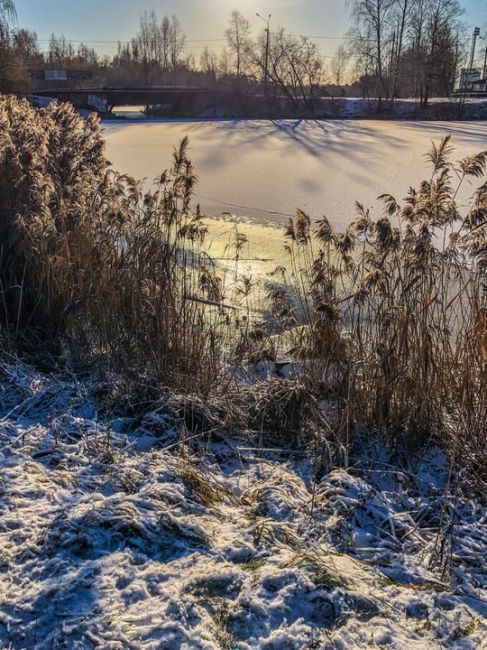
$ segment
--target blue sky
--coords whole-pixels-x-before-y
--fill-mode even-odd
[[[40,39],[48,39],[51,33],[63,34],[74,41],[112,41],[129,39],[137,30],[140,13],[153,8],[160,15],[176,13],[181,21],[189,39],[221,39],[232,9],[238,9],[249,19],[256,30],[263,26],[255,16],[256,11],[264,15],[271,13],[274,26],[286,26],[291,32],[316,36],[342,36],[348,27],[346,0],[36,0],[15,0],[18,14],[19,25],[36,31]],[[466,11],[464,21],[468,26],[479,25],[487,36],[487,0],[462,0]],[[325,54],[332,54],[340,41],[323,39],[319,41]],[[116,46],[109,43],[93,43],[100,53],[112,54]],[[204,42],[187,43],[197,53],[203,48]],[[215,49],[220,49],[221,42],[207,43]]]

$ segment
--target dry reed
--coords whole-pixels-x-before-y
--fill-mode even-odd
[[[160,176],[153,191],[145,192],[134,179],[114,173],[105,157],[98,119],[82,120],[69,105],[53,105],[44,111],[32,108],[26,101],[0,98],[0,327],[5,344],[65,357],[81,365],[124,377],[142,403],[158,387],[170,387],[217,403],[215,389],[228,400],[228,409],[217,417],[226,426],[281,432],[285,445],[332,438],[346,458],[354,433],[370,427],[380,431],[391,444],[405,444],[414,450],[433,436],[477,475],[485,478],[485,435],[487,428],[487,182],[480,185],[466,214],[460,214],[456,201],[459,187],[469,179],[480,179],[485,173],[487,152],[453,164],[449,160],[451,149],[448,137],[430,151],[431,177],[411,190],[402,205],[390,195],[381,196],[385,214],[376,219],[358,203],[356,217],[344,233],[335,232],[324,216],[313,232],[309,217],[300,210],[286,230],[289,269],[279,268],[269,284],[268,305],[273,317],[264,323],[250,312],[251,281],[234,282],[233,302],[238,293],[245,308],[234,313],[225,302],[226,282],[203,247],[206,230],[199,209],[190,209],[196,176],[188,156],[187,140],[175,151],[171,168]],[[283,344],[297,377],[232,390],[231,364],[276,362]],[[236,266],[246,242],[238,236],[235,243]],[[318,415],[325,401],[326,417]],[[218,407],[226,410],[223,397]]]
[[[295,331],[295,349],[301,352],[302,372],[312,378],[316,390],[333,387],[332,400],[339,406],[335,426],[344,444],[348,445],[351,432],[371,427],[381,431],[392,444],[402,443],[414,449],[433,438],[442,441],[454,457],[468,462],[474,472],[485,475],[485,440],[487,422],[487,183],[482,183],[475,193],[466,214],[460,213],[456,200],[460,186],[471,179],[481,179],[486,172],[487,151],[453,164],[449,160],[452,150],[448,137],[437,146],[433,144],[427,158],[432,168],[432,175],[416,189],[411,188],[403,205],[387,194],[379,197],[384,206],[384,215],[375,219],[360,204],[356,204],[357,216],[344,233],[335,233],[325,216],[312,233],[306,216],[299,212],[287,229],[293,274],[301,284],[304,307],[298,310],[304,326]],[[281,291],[280,304],[287,303]]]
[[[28,102],[9,97],[0,99],[0,284],[1,295],[0,326],[10,343],[58,355],[63,350],[76,362],[116,372],[146,385],[183,386],[187,389],[207,390],[219,375],[223,313],[221,291],[213,264],[201,247],[206,232],[199,210],[192,212],[189,206],[196,177],[188,157],[188,143],[185,139],[174,153],[172,168],[159,177],[154,191],[144,192],[140,183],[114,172],[106,160],[99,122],[94,115],[84,121],[69,104],[52,105],[46,110],[33,109]]]

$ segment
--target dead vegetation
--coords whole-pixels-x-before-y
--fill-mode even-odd
[[[0,560],[5,587],[0,592],[0,644],[6,647],[100,646],[151,647],[155,645],[193,647],[197,639],[208,648],[229,647],[232,643],[244,647],[347,647],[352,641],[361,647],[370,647],[370,639],[399,639],[400,645],[481,644],[486,632],[482,615],[487,567],[482,550],[487,526],[481,500],[471,498],[468,475],[460,472],[457,485],[450,480],[449,461],[438,447],[409,456],[407,470],[394,450],[388,450],[378,438],[361,437],[362,449],[351,460],[349,469],[335,468],[316,481],[308,454],[282,456],[283,450],[244,449],[237,438],[228,436],[199,448],[190,441],[174,447],[178,421],[162,420],[157,410],[139,419],[97,413],[96,380],[75,386],[69,374],[43,374],[28,365],[0,363],[2,384],[13,397],[1,401]],[[446,552],[450,570],[444,575],[437,550]],[[445,530],[445,544],[436,542],[438,529]]]
[[[439,146],[433,145],[427,157],[432,169],[431,177],[416,189],[411,188],[403,204],[388,194],[379,197],[384,206],[384,215],[376,219],[358,203],[356,217],[344,233],[334,232],[325,216],[312,233],[309,218],[301,212],[290,222],[287,233],[294,275],[301,282],[304,305],[294,315],[307,325],[297,331],[293,348],[299,353],[305,376],[312,377],[312,386],[334,385],[333,401],[340,406],[335,428],[344,444],[348,445],[350,432],[368,425],[380,430],[392,444],[404,444],[411,449],[416,449],[433,438],[441,440],[454,458],[468,463],[471,471],[485,479],[485,457],[481,450],[487,429],[486,278],[487,246],[487,183],[483,182],[474,193],[471,205],[462,212],[455,200],[460,185],[484,179],[487,151],[453,164],[449,161],[453,149],[446,137]]]
[[[383,194],[384,215],[376,219],[358,203],[356,217],[344,233],[335,232],[324,216],[313,231],[309,217],[300,210],[287,229],[288,268],[279,268],[269,281],[266,323],[252,314],[249,305],[250,279],[227,302],[225,276],[203,247],[206,231],[199,209],[192,210],[191,201],[196,178],[185,139],[174,153],[171,168],[159,177],[154,190],[146,193],[138,181],[114,173],[105,157],[97,118],[81,119],[68,104],[37,111],[26,102],[7,97],[0,98],[0,326],[4,349],[28,354],[38,361],[94,371],[106,379],[101,397],[106,406],[137,416],[148,408],[174,414],[182,425],[179,443],[233,432],[254,435],[261,445],[269,444],[298,449],[311,445],[322,455],[317,472],[347,461],[354,435],[367,427],[380,431],[389,443],[415,449],[434,437],[479,480],[485,480],[485,432],[487,428],[487,183],[480,184],[467,211],[461,211],[455,202],[460,184],[483,180],[487,158],[485,151],[455,165],[450,162],[451,147],[447,138],[428,154],[432,175],[401,202]],[[239,373],[248,362],[254,370],[266,362],[276,370],[273,379],[239,381]],[[217,498],[194,473],[185,482],[206,502]],[[285,378],[277,372],[283,349],[291,370]],[[237,239],[234,258],[238,262],[243,242]],[[243,308],[232,305],[239,292]]]
[[[222,317],[219,284],[211,261],[199,247],[206,233],[199,212],[190,212],[191,192],[196,179],[189,157],[186,139],[175,153],[171,169],[161,175],[153,192],[144,192],[140,183],[114,172],[105,157],[99,123],[95,115],[84,121],[69,105],[54,105],[42,111],[8,96],[0,101],[0,202],[2,217],[0,224],[1,253],[0,260],[1,305],[0,316],[4,338],[18,347],[44,353],[65,354],[80,365],[90,364],[106,372],[117,372],[141,384],[209,388],[219,373],[220,340]]]

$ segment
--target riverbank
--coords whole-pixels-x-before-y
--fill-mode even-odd
[[[206,171],[220,185],[219,196],[234,173],[253,202],[267,188],[281,159],[310,195],[328,176],[311,176],[314,162],[350,170],[340,186],[342,206],[360,184],[357,167],[366,160],[388,172],[391,163],[406,165],[407,132],[373,131],[358,120],[344,143],[329,123],[266,123],[210,125],[161,125],[118,129],[133,163],[157,163],[158,171],[139,182],[110,167],[98,119],[82,119],[67,103],[40,111],[12,98],[0,98],[0,194],[2,201],[0,276],[3,292],[0,335],[0,645],[8,648],[99,647],[268,650],[383,646],[475,648],[485,638],[487,570],[482,547],[487,534],[485,511],[486,352],[485,267],[487,151],[455,163],[448,137],[423,150],[430,164],[419,187],[398,202],[386,194],[374,215],[357,202],[354,223],[343,233],[323,217],[317,226],[299,209],[286,228],[287,254],[282,255],[282,227],[243,220],[225,195],[219,201],[222,220],[207,220],[195,204],[201,195],[186,136],[177,147],[177,128],[193,128]],[[449,127],[457,138],[476,148],[479,129]],[[460,204],[459,185],[473,198],[468,207]],[[160,145],[160,137],[171,143],[172,165]],[[447,255],[434,243],[450,241]],[[271,214],[288,219],[294,208]],[[267,151],[257,145],[267,132]],[[157,177],[156,191],[144,190]]]
[[[403,459],[369,435],[350,457],[347,467],[318,476],[314,460],[290,448],[264,449],[251,437],[204,431],[189,438],[178,414],[178,399],[167,397],[138,418],[121,416],[99,402],[107,386],[61,374],[45,376],[25,365],[1,362],[0,438],[1,497],[0,504],[0,643],[3,647],[49,649],[55,646],[133,648],[176,647],[186,650],[312,648],[386,647],[399,650],[414,648],[480,648],[487,633],[487,569],[482,544],[487,535],[485,511],[462,474],[450,476],[447,458],[434,445]],[[447,555],[451,573],[443,573],[439,549],[438,525],[445,515],[452,519]]]
[[[323,98],[312,112],[282,107],[271,109],[255,101],[251,106],[246,102],[241,107],[232,95],[232,101],[208,108],[192,117],[195,119],[311,119],[352,119],[428,121],[451,120],[459,121],[470,120],[487,120],[487,97],[432,98],[425,107],[419,101],[412,99],[397,99],[392,102],[383,100],[381,108],[375,98],[333,97]],[[170,105],[162,107],[152,107],[151,113],[147,115],[145,106],[133,106],[117,107],[104,119],[159,119],[163,118],[180,119],[184,117],[171,111]]]

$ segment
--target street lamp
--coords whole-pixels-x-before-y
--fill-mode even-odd
[[[267,97],[268,79],[268,68],[269,58],[270,36],[270,26],[271,14],[269,14],[267,20],[258,13],[256,13],[256,16],[263,21],[266,25],[266,41],[265,62],[264,85],[264,92]]]

